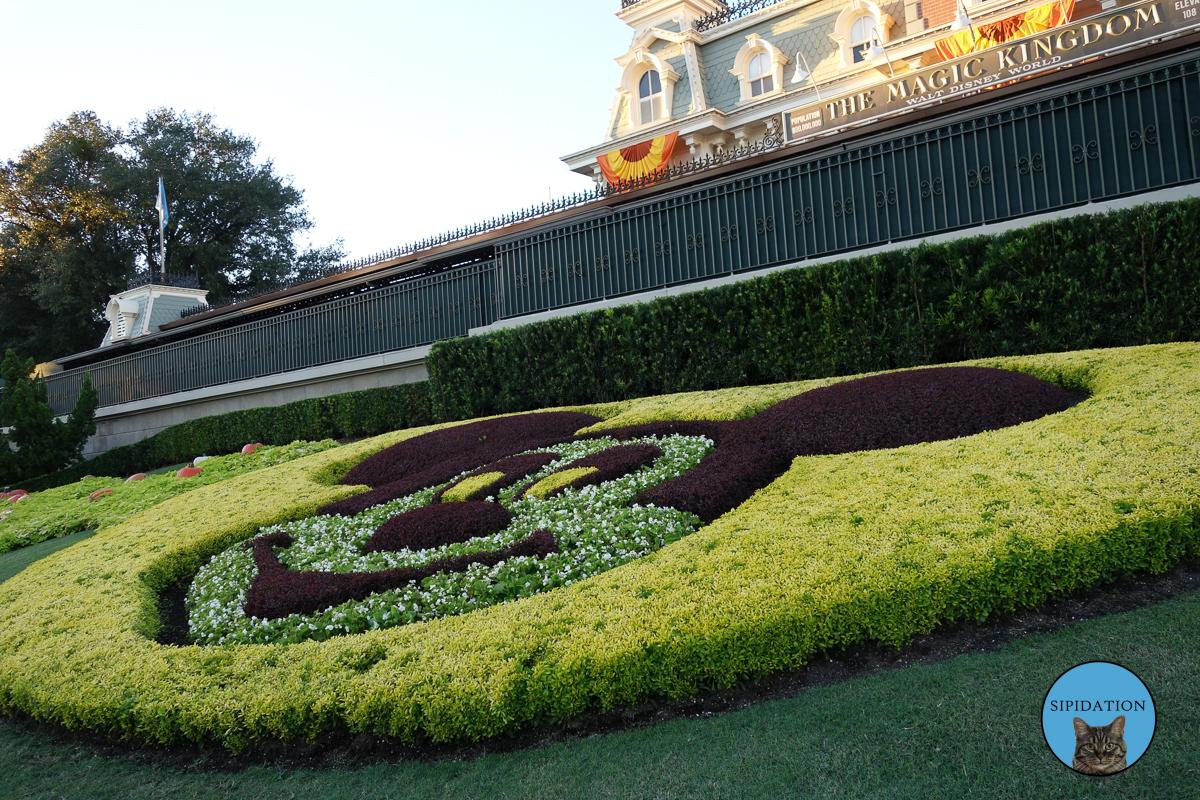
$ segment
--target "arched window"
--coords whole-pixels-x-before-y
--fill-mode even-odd
[[[854,63],[862,62],[865,58],[865,51],[870,42],[875,26],[875,20],[869,15],[863,15],[854,20],[851,24],[848,39],[848,44],[853,55]]]
[[[757,102],[763,97],[781,92],[783,79],[783,67],[788,61],[787,57],[772,43],[756,34],[749,34],[734,60],[734,67],[729,72],[737,78],[740,92],[740,104]]]
[[[640,79],[638,92],[639,98],[639,116],[641,124],[645,125],[658,120],[663,116],[662,107],[662,90],[659,72],[655,70],[649,70]]]
[[[751,96],[756,97],[774,90],[773,74],[774,70],[768,53],[759,51],[751,60],[748,66],[748,76],[750,83]]]
[[[844,67],[854,67],[860,64],[868,64],[872,61],[865,52],[877,37],[880,46],[886,46],[890,39],[890,28],[895,24],[893,19],[871,0],[851,0],[839,14],[834,24],[834,31],[829,35],[838,43]]]

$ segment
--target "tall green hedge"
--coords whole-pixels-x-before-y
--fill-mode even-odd
[[[433,421],[427,382],[421,382],[302,400],[275,407],[262,407],[201,418],[171,426],[152,436],[130,445],[115,448],[65,470],[22,483],[21,488],[37,491],[73,482],[87,474],[120,476],[189,460],[200,454],[219,455],[238,451],[245,443],[258,442],[274,445],[286,444],[298,439],[317,440],[328,438],[371,436],[393,430],[429,424]]]
[[[850,374],[968,359],[1196,339],[1200,326],[1200,200],[1184,201],[1056,220],[1013,231],[832,262],[809,269],[787,270],[723,287],[547,321],[436,344],[426,362],[437,400],[436,415],[448,419],[680,392]]]
[[[142,442],[115,449],[71,469],[25,483],[29,491],[69,483],[87,473],[117,475],[235,450],[249,440],[279,445],[298,439],[363,436],[411,426],[548,407],[858,373],[980,358],[1200,339],[1200,200],[1188,200],[1056,220],[996,235],[974,237],[784,271],[714,289],[548,320],[479,336],[436,343],[426,360],[430,381],[224,414],[173,426]]]

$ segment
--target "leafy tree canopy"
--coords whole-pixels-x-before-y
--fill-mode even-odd
[[[41,362],[97,347],[107,325],[101,315],[109,296],[125,289],[127,279],[141,269],[159,270],[158,214],[155,210],[158,176],[165,181],[170,213],[166,232],[168,273],[196,275],[211,301],[223,301],[245,291],[267,288],[283,279],[317,273],[343,256],[340,244],[300,251],[295,239],[313,225],[303,204],[303,192],[275,173],[272,161],[256,162],[257,143],[218,126],[211,116],[158,109],[122,130],[105,124],[92,112],[78,112],[50,126],[43,141],[0,166],[0,345]]]

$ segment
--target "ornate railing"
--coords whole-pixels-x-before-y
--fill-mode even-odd
[[[731,5],[727,5],[700,18],[694,25],[695,31],[702,32],[733,20],[739,19],[782,1],[780,0],[746,0],[748,1]]]
[[[630,7],[638,3],[643,1],[641,0],[622,0],[622,9]]]
[[[127,279],[127,291],[152,284],[184,288],[197,289],[201,288],[198,277],[192,274],[165,273],[150,271],[146,272],[138,272]]]
[[[332,265],[316,276],[310,274],[302,278],[283,280],[232,296],[227,301],[210,305],[197,305],[181,311],[181,318],[185,318],[275,292],[437,247],[594,202],[615,195],[651,186],[662,182],[712,169],[779,148],[785,143],[775,118],[769,118],[767,135],[759,142],[725,150],[718,154],[692,159],[631,181],[625,181],[545,202],[517,211],[364,257]]]

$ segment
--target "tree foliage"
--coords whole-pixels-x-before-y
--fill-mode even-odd
[[[74,409],[65,421],[56,419],[48,401],[45,379],[32,377],[35,364],[31,358],[23,362],[11,348],[0,365],[4,385],[0,398],[0,486],[49,473],[79,461],[86,441],[96,431],[95,414],[98,402],[98,394],[91,384],[89,374],[84,374],[80,395]]]
[[[41,361],[97,347],[106,326],[101,314],[109,296],[126,288],[126,280],[138,270],[159,269],[158,215],[154,209],[159,175],[166,185],[170,212],[166,233],[168,272],[196,276],[212,300],[225,300],[242,291],[267,287],[282,279],[316,272],[342,257],[340,243],[300,252],[295,239],[313,226],[303,204],[303,192],[275,173],[272,161],[256,162],[257,143],[218,126],[211,116],[158,109],[123,130],[106,125],[93,112],[79,112],[51,125],[43,141],[0,166],[0,345]]]

